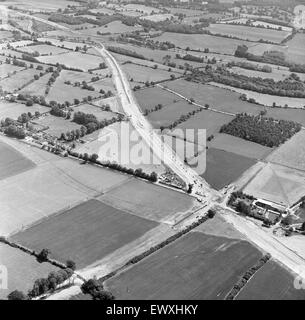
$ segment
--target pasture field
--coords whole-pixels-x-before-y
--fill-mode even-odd
[[[54,215],[42,222],[28,229],[13,236],[14,240],[38,251],[43,248],[49,248],[53,257],[63,262],[69,259],[75,261],[78,269],[83,268],[99,260],[129,242],[133,241],[158,225],[156,222],[151,221],[132,215],[126,213],[109,206],[97,200],[92,199],[58,215]]]
[[[158,129],[162,126],[165,127],[171,124],[175,121],[179,119],[181,116],[198,109],[198,107],[189,104],[185,101],[176,101],[178,102],[167,105],[160,110],[148,114],[147,118],[149,121],[153,126],[153,127]],[[197,113],[194,117],[198,117]]]
[[[154,299],[161,300],[165,299],[190,300],[196,300],[223,299],[244,272],[253,265],[254,265],[261,256],[261,253],[248,242],[213,236],[197,232],[191,232],[173,243],[147,258],[106,282],[106,287],[119,299]]]
[[[0,40],[5,40],[9,38],[12,38],[13,37],[13,33],[9,31],[0,31]]]
[[[21,49],[23,51],[29,53],[33,53],[37,51],[40,55],[56,55],[69,52],[68,50],[54,46],[43,44],[39,44],[41,45],[26,46]]]
[[[63,46],[67,48],[75,50],[75,49],[77,46],[82,47],[84,46],[84,43],[78,42],[77,41],[73,42],[69,41],[64,41],[66,40],[61,41],[57,39],[51,38],[47,38],[41,37],[43,38],[38,38],[38,41],[42,41],[42,42],[46,41],[50,41],[52,44],[53,45],[61,47]],[[57,31],[48,32],[59,36],[61,31],[59,30],[55,30]],[[62,32],[65,34],[63,31]]]
[[[207,145],[213,148],[233,153],[250,158],[257,159],[263,159],[273,151],[273,149],[268,147],[263,146],[259,144],[226,134],[221,133],[216,135],[214,139]]]
[[[250,158],[221,150],[212,148],[209,148],[206,153],[206,170],[202,176],[213,188],[219,190],[233,182],[245,171],[255,164],[255,160]]]
[[[86,89],[81,89],[78,87],[73,87],[75,86],[65,84],[63,80],[59,78],[56,81],[51,88],[49,93],[45,99],[49,102],[53,100],[60,103],[64,103],[65,101],[69,101],[70,103],[74,103],[74,99],[76,98],[80,100],[80,101],[84,98],[90,96],[94,98],[100,97],[102,95],[97,91],[90,91]]]
[[[305,35],[301,33],[297,33],[293,38],[293,39],[287,42],[286,44],[288,47],[285,52],[286,53],[286,57],[289,61],[302,64],[304,63],[305,55]]]
[[[103,34],[104,33],[119,34],[132,32],[137,31],[141,31],[143,28],[140,26],[128,26],[124,24],[120,21],[114,21],[100,27],[94,28],[90,28],[83,30],[79,31],[83,34],[85,34],[89,36],[95,36],[99,35],[97,33],[98,31]]]
[[[143,14],[151,15],[153,13],[158,13],[161,11],[158,8],[146,6],[147,5],[135,4],[126,4],[123,8],[124,10],[129,11],[134,11],[139,12]]]
[[[262,71],[248,70],[237,67],[232,67],[229,71],[237,74],[244,75],[250,77],[257,77],[273,79],[276,81],[284,80],[289,77],[291,73],[288,71],[275,69],[274,67],[271,73],[261,72]],[[298,75],[302,81],[305,81],[305,74],[303,74],[299,73]]]
[[[16,66],[9,64],[4,63],[0,65],[0,77],[1,79],[5,78],[9,75],[13,74],[14,72],[18,72],[24,69],[24,68]]]
[[[109,90],[114,93],[115,93],[115,88],[114,84],[111,79],[112,78],[107,78],[94,82],[89,85],[91,85],[96,89],[94,90],[98,91],[102,89],[106,92]]]
[[[85,54],[78,52],[71,52],[67,53],[54,56],[41,56],[37,58],[40,61],[44,63],[51,64],[55,64],[57,63],[65,65],[68,67],[73,68],[80,69],[84,71],[88,71],[90,69],[94,69],[98,67],[100,63],[103,63],[104,61],[100,56],[90,55]]]
[[[263,55],[264,52],[269,51],[281,51],[285,50],[283,46],[270,44],[264,43],[252,43],[252,45],[249,45],[248,48],[249,48],[248,52],[253,54],[256,55]]]
[[[60,78],[63,82],[68,81],[69,81],[72,83],[76,82],[80,82],[82,83],[83,81],[90,82],[92,78],[94,75],[84,72],[75,71],[67,70],[62,70],[60,73],[59,80]]]
[[[300,170],[305,171],[305,161],[304,163],[305,155],[305,147],[304,143],[305,135],[305,130],[301,130],[290,139],[275,150],[267,157],[267,161]]]
[[[173,134],[179,136],[180,138],[180,134],[177,130],[175,133],[175,129],[180,129],[184,130],[189,129],[195,129],[194,136],[194,141],[192,142],[201,143],[199,138],[198,140],[198,134],[197,129],[206,129],[206,138],[219,132],[221,126],[231,121],[232,120],[232,116],[224,114],[218,113],[208,110],[204,110],[192,117],[186,121],[181,123],[173,130]]]
[[[305,104],[305,99],[303,98],[296,98],[281,96],[271,95],[267,94],[263,94],[253,91],[241,89],[226,85],[221,84],[219,83],[211,82],[208,84],[218,87],[236,92],[240,94],[244,94],[246,95],[248,99],[253,98],[258,103],[265,106],[272,107],[272,106],[274,102],[278,106],[284,107],[286,105],[290,108],[304,108]]]
[[[192,98],[198,103],[204,106],[207,103],[210,107],[218,110],[235,114],[243,112],[254,114],[258,114],[262,110],[264,110],[263,107],[240,100],[240,94],[224,89],[209,85],[206,85],[189,81],[178,79],[178,80],[167,82],[164,85],[170,89],[178,93],[187,98]]]
[[[229,54],[234,54],[235,51],[238,45],[246,44],[249,48],[254,43],[246,41],[213,36],[209,35],[199,34],[194,34],[190,37],[188,34],[184,34],[164,32],[161,36],[155,38],[155,40],[162,41],[169,41],[175,44],[176,46],[184,49],[188,47],[192,49],[199,50],[197,49],[203,50],[208,47],[211,52]]]
[[[172,221],[174,218],[179,216],[192,209],[194,205],[194,199],[188,195],[168,189],[143,181],[137,179],[133,179],[113,189],[99,198],[102,201],[121,210],[131,213],[143,218],[153,220],[159,222],[163,222]]]
[[[137,82],[144,83],[147,81],[152,82],[157,82],[165,80],[170,79],[171,75],[177,75],[173,72],[168,72],[164,70],[148,68],[143,66],[141,66],[134,64],[129,63],[122,66],[123,70],[127,76],[128,80],[132,79]]]
[[[91,114],[95,115],[98,120],[101,121],[105,119],[109,120],[116,116],[116,114],[112,112],[103,111],[101,108],[88,104],[82,104],[73,108],[74,112],[82,112]],[[73,118],[73,114],[72,117],[70,118]]]
[[[279,165],[268,163],[250,182],[244,189],[245,194],[253,195],[256,198],[264,199],[270,201],[286,206],[291,206],[297,202],[300,198],[304,196],[305,192],[305,181],[304,183],[305,176],[304,172],[292,169]]]
[[[14,147],[20,147],[20,151],[25,156],[29,154],[33,160],[37,165],[35,168],[11,177],[0,181],[0,208],[1,216],[0,234],[5,235],[15,232],[57,211],[69,208],[73,205],[106,191],[129,178],[128,176],[93,166],[82,166],[76,161],[60,158],[54,155],[36,148],[30,148],[17,141],[15,143]],[[24,167],[26,162],[22,162]]]
[[[12,103],[0,101],[0,120],[5,118],[8,117],[17,120],[19,116],[23,113],[27,113],[30,112],[34,115],[35,111],[39,111],[41,113],[49,112],[50,108],[39,105],[36,104],[30,107],[29,107],[24,104],[18,103]]]
[[[282,267],[277,263],[273,261],[270,261],[262,267],[247,284],[236,297],[237,300],[305,300],[305,294],[304,290],[298,290],[293,287],[293,284],[295,276]]]
[[[123,111],[121,106],[120,103],[119,99],[115,96],[104,99],[96,100],[93,102],[91,103],[94,105],[100,107],[104,105],[109,105],[112,111],[113,112],[117,112],[122,113]]]
[[[35,257],[21,251],[21,250],[14,248],[0,242],[0,264],[6,266],[9,276],[7,289],[2,288],[0,291],[0,299],[2,300],[6,299],[8,294],[16,289],[24,292],[25,293],[32,288],[35,280],[39,278],[46,278],[50,272],[59,270],[56,267],[48,263],[43,263],[41,264],[36,261]]]
[[[52,74],[48,73],[46,74],[25,87],[21,91],[20,89],[20,93],[32,95],[41,96],[45,96],[45,91],[49,80],[51,75]]]
[[[15,149],[1,141],[0,142],[0,180],[19,174],[35,167],[35,164],[29,159],[25,157],[19,152]]]
[[[0,81],[0,85],[3,89],[5,91],[10,92],[14,92],[19,90],[26,84],[35,77],[34,76],[34,75],[39,73],[37,70],[33,69],[28,69],[16,73],[16,74],[6,79],[4,79]]]
[[[279,43],[288,36],[292,32],[285,31],[281,31],[270,29],[265,29],[253,27],[223,24],[211,24],[207,29],[212,33],[217,34],[221,34],[240,38],[245,40],[258,41],[261,39],[277,43]]]
[[[165,106],[168,105],[172,104],[176,101],[181,101],[183,100],[179,97],[158,87],[153,87],[145,89],[135,91],[135,96],[140,106],[142,111],[149,110],[154,107],[158,104],[161,104]]]
[[[78,7],[79,6],[80,6],[78,2],[74,1],[62,0],[46,0],[42,2],[40,1],[42,0],[30,0],[26,2],[22,2],[14,3],[14,7],[15,6],[22,9],[29,10],[29,9],[38,11],[42,10],[43,11],[48,11],[53,12],[58,10],[59,9],[63,9],[67,7],[69,5]]]
[[[34,120],[33,125],[37,124],[40,126],[46,127],[47,128],[43,131],[51,135],[56,137],[60,137],[61,133],[65,133],[72,130],[80,129],[81,126],[69,120],[65,120],[64,118],[58,117],[52,115],[48,115]]]
[[[185,17],[192,17],[200,15],[201,13],[203,13],[198,10],[182,8],[168,7],[165,8],[170,11],[173,14],[182,14],[187,16]]]

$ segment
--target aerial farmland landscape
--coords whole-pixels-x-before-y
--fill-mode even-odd
[[[305,300],[305,0],[108,0],[1,0],[0,5],[0,300],[94,300],[183,300]]]

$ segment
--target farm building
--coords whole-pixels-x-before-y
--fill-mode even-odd
[[[243,189],[243,193],[251,195],[257,199],[259,199],[252,204],[257,208],[265,209],[267,208],[273,212],[279,214],[282,212],[294,211],[301,202],[305,194],[305,174],[302,172],[274,164],[268,163],[247,186]]]

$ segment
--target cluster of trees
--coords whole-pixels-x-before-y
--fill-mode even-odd
[[[35,117],[39,117],[40,116],[40,112],[38,111],[37,110],[33,116],[31,112],[26,113],[22,113],[18,118],[18,122],[21,123],[27,123],[32,119]]]
[[[176,54],[176,57],[177,59],[181,59],[189,61],[197,62],[201,63],[205,60],[201,57],[196,56],[189,54],[187,54],[182,57],[180,54]]]
[[[301,130],[301,125],[295,122],[286,120],[276,120],[272,118],[269,118],[258,115],[251,115],[244,113],[240,114],[237,114],[235,118],[230,122],[222,126],[220,130],[221,133],[225,133],[251,141],[255,142],[268,147],[276,147],[283,143],[289,139],[297,132]]]
[[[232,61],[227,64],[227,67],[231,68],[233,67],[237,67],[249,70],[253,70],[267,73],[271,73],[272,72],[272,68],[270,66],[266,65],[262,66],[253,64],[251,63],[239,61]]]
[[[148,109],[146,109],[144,113],[144,116],[146,116],[150,113],[161,110],[164,106],[161,104],[156,105],[154,108]]]
[[[251,77],[244,75],[233,73],[223,68],[219,67],[215,71],[207,68],[202,71],[194,70],[192,74],[187,77],[191,80],[195,79],[199,81],[207,82],[211,81],[227,85],[245,90],[248,90],[264,94],[287,97],[300,98],[305,98],[305,85],[302,81],[297,81],[293,78],[288,78],[284,80],[276,81],[271,78]]]
[[[59,76],[62,69],[61,67],[57,67],[57,69],[53,71],[53,72],[49,80],[48,81],[47,86],[45,90],[45,94],[47,95],[49,93],[50,89],[50,87],[54,84],[56,80]]]
[[[81,291],[85,294],[89,294],[91,295],[93,300],[114,300],[115,298],[111,292],[105,290],[101,281],[94,279],[89,279],[89,280],[83,283],[81,287]]]
[[[226,297],[225,299],[228,300],[233,300],[244,286],[245,286],[252,276],[261,268],[271,259],[271,255],[268,253],[261,258],[260,258],[258,262],[248,270],[247,271],[243,276],[234,286]]]
[[[5,134],[11,137],[14,137],[20,139],[24,139],[26,136],[25,132],[23,128],[19,126],[18,122],[14,121],[13,119],[7,118],[6,119],[1,121],[1,127],[4,129],[2,129]]]

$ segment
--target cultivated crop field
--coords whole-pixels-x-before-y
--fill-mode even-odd
[[[222,133],[215,136],[215,138],[207,145],[210,147],[233,153],[250,158],[257,159],[263,159],[274,150],[271,148],[260,145],[260,144],[249,141],[227,134]]]
[[[35,280],[39,278],[46,278],[51,271],[57,271],[58,269],[52,265],[48,263],[38,263],[34,256],[30,256],[29,254],[25,253],[18,249],[14,248],[0,242],[0,263],[7,268],[9,277],[8,282],[8,289],[2,288],[0,291],[0,299],[6,299],[7,295],[14,290],[18,289],[26,293],[30,289],[32,289]]]
[[[47,112],[51,110],[47,107],[42,106],[36,104],[30,107],[26,106],[25,104],[4,102],[0,101],[0,120],[8,117],[17,120],[19,116],[23,113],[27,113],[30,112],[33,114],[37,111],[41,113]]]
[[[13,236],[14,240],[27,246],[39,250],[43,248],[48,248],[52,251],[52,256],[64,262],[69,258],[76,262],[78,268],[82,268],[91,264],[129,242],[136,239],[151,229],[159,225],[155,222],[151,221],[123,212],[96,200],[89,200],[61,214],[52,216],[41,223]]]
[[[0,141],[0,178],[1,180],[21,173],[26,171],[35,167],[35,164],[29,159],[25,157],[20,153],[16,150],[10,146]]]
[[[135,96],[143,112],[146,110],[149,110],[154,107],[158,104],[167,105],[173,104],[176,101],[181,101],[183,100],[179,97],[158,87],[152,87],[150,88],[136,91]]]
[[[245,171],[255,164],[255,160],[250,158],[249,158],[229,152],[212,148],[208,148],[206,155],[206,170],[202,177],[215,189],[219,190],[233,182]]]
[[[251,245],[244,241],[212,236],[197,232],[192,232],[178,240],[113,278],[107,281],[106,285],[118,299],[155,299],[159,300],[166,299],[192,299],[196,300],[213,299],[223,299],[244,272],[250,267],[255,264],[262,254]]]
[[[30,155],[29,159],[34,159],[37,164],[35,168],[5,179],[0,182],[1,193],[0,194],[0,215],[2,223],[0,225],[0,234],[5,235],[19,230],[43,218],[60,210],[66,209],[80,202],[102,193],[128,179],[128,176],[113,172],[105,169],[81,165],[76,161],[68,159],[62,159],[54,155],[36,148],[30,148],[21,144],[16,140],[16,147],[20,146],[23,155]],[[23,160],[21,165],[25,166],[27,162]]]
[[[261,39],[277,43],[279,43],[288,36],[291,32],[258,28],[254,27],[243,26],[223,24],[211,24],[208,28],[208,30],[215,34],[217,33],[234,37],[237,37],[242,39],[254,41],[258,41]]]
[[[305,147],[304,143],[305,135],[305,130],[302,130],[296,134],[289,140],[278,148],[271,154],[267,158],[268,161],[279,164],[289,167],[305,171],[305,161],[304,163],[305,155]]]
[[[147,182],[141,181],[137,179],[133,179],[113,189],[109,192],[99,198],[102,201],[122,210],[136,215],[140,217],[160,222],[171,221],[175,216],[179,216],[190,210],[194,206],[193,198],[181,193],[168,189],[157,186]]]
[[[238,295],[236,299],[239,300],[305,300],[305,294],[304,290],[298,290],[293,287],[294,276],[278,264],[272,261],[270,261],[260,269],[241,291]]]
[[[54,56],[44,56],[38,57],[38,60],[44,63],[56,64],[57,63],[65,65],[68,67],[73,68],[80,69],[84,71],[88,71],[90,69],[94,69],[98,67],[100,63],[103,63],[104,61],[101,57],[94,55],[89,55],[77,52],[70,52],[68,53],[62,54]]]

